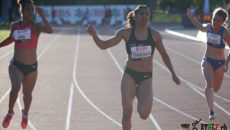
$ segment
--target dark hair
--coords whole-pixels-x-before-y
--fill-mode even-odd
[[[215,15],[218,15],[222,17],[224,22],[223,24],[227,29],[228,25],[227,23],[228,17],[228,12],[224,9],[220,7],[218,8],[216,8],[213,13],[213,19]]]
[[[22,11],[25,7],[27,4],[33,4],[33,0],[17,0],[17,2],[20,6],[20,11]]]
[[[138,12],[142,9],[147,9],[149,11],[148,7],[144,5],[140,5],[138,6],[133,10],[128,13],[126,18],[127,20],[126,27],[136,26],[135,25],[135,19],[134,18],[137,13],[138,15]]]

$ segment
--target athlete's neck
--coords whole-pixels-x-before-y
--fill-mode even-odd
[[[213,25],[213,32],[218,33],[220,31],[221,27],[222,26],[218,27],[214,27]]]
[[[147,26],[137,26],[135,27],[137,32],[141,33],[145,33],[147,30]]]
[[[31,22],[31,20],[29,21],[23,19],[20,23],[21,28],[22,27],[25,27],[29,25]]]

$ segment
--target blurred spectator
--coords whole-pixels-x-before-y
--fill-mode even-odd
[[[153,8],[149,8],[150,14],[150,20],[151,24],[153,20],[153,15],[154,9]]]
[[[190,8],[191,15],[194,16],[196,12],[196,11],[193,5],[191,5]]]
[[[13,10],[12,5],[8,10],[8,16],[9,14],[8,22],[10,22],[10,24],[13,20]]]
[[[228,16],[228,28],[230,28],[229,25],[230,27],[230,5],[229,3],[227,8]]]
[[[171,10],[170,6],[167,6],[166,11],[165,9],[165,14],[169,14]]]
[[[104,19],[106,24],[110,23],[111,15],[112,17],[112,12],[110,8],[108,6],[106,9],[105,7],[105,12]]]

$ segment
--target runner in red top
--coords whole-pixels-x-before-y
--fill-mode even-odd
[[[20,11],[22,18],[20,21],[13,22],[11,25],[11,32],[8,38],[0,42],[0,47],[3,47],[15,42],[14,55],[9,66],[9,71],[10,79],[12,84],[9,101],[9,110],[2,123],[3,127],[6,128],[9,126],[11,118],[14,114],[13,108],[17,99],[22,83],[23,87],[23,94],[24,108],[22,111],[22,118],[21,127],[26,129],[28,121],[28,111],[29,111],[32,99],[32,92],[34,88],[36,82],[37,76],[37,57],[36,53],[38,38],[41,32],[52,33],[52,28],[45,17],[42,8],[36,8],[37,13],[41,16],[44,24],[40,23],[36,23],[31,20],[35,14],[35,6],[32,0],[17,0],[20,7]]]

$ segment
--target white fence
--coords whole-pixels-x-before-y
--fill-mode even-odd
[[[105,6],[99,5],[97,6],[38,6],[40,7],[44,10],[46,18],[47,18],[49,22],[54,22],[60,25],[68,23],[69,24],[75,24],[80,23],[84,25],[86,25],[89,23],[93,22],[97,25],[101,25],[106,18],[106,23],[112,25],[117,23],[118,22],[124,24],[126,20],[126,15],[129,11],[134,9],[137,5],[115,5]],[[36,13],[36,20],[41,22],[41,18]],[[105,13],[109,11],[109,17],[107,14],[105,18]]]

